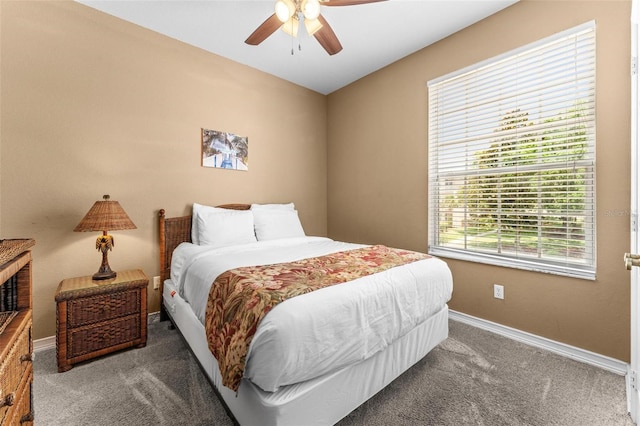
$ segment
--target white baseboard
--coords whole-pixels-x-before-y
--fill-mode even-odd
[[[601,368],[619,375],[625,376],[628,371],[628,363],[622,361],[549,339],[483,319],[452,310],[450,310],[449,315],[450,319],[468,324],[532,346],[547,350],[560,355]]]
[[[54,348],[55,350],[56,344],[56,335],[34,340],[33,347],[34,352],[37,352]],[[159,317],[159,312],[153,312],[148,314],[148,324],[159,321],[160,315]]]
[[[44,338],[38,339],[33,341],[33,348],[34,352],[37,352],[53,348],[55,349],[56,345],[56,336],[49,336]]]
[[[622,376],[627,374],[629,364],[625,362],[589,351],[506,326],[476,317],[452,310],[449,310],[449,317],[454,320],[495,333],[502,336],[570,358],[588,364],[595,366]],[[55,336],[49,336],[34,341],[34,352],[55,348],[56,342]],[[151,313],[149,316],[149,322],[153,322],[158,320],[158,313]]]

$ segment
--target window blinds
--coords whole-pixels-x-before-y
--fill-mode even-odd
[[[429,82],[429,251],[433,254],[594,279],[596,262],[595,237],[595,24],[591,22],[513,52]]]

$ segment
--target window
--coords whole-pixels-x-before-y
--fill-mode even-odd
[[[435,255],[586,278],[595,279],[596,256],[595,233],[595,24],[590,22],[507,54],[428,82],[429,116],[429,252]]]

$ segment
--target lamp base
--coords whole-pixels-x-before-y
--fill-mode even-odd
[[[96,243],[96,247],[102,254],[102,262],[100,267],[97,273],[92,276],[92,280],[103,280],[112,279],[116,277],[116,272],[111,270],[108,260],[108,252],[113,246],[113,237],[110,235],[108,235],[105,230],[102,235],[97,238]]]
[[[105,280],[115,278],[117,274],[116,272],[109,269],[108,271],[103,271],[101,270],[96,273],[92,276],[92,280]]]

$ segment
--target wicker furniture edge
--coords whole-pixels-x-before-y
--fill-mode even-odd
[[[0,239],[0,265],[3,265],[17,256],[23,252],[29,249],[36,244],[34,239]]]
[[[5,312],[0,312],[0,336],[6,328],[11,322],[18,314],[21,311],[3,311]]]
[[[132,281],[118,284],[110,284],[107,288],[106,286],[98,287],[93,287],[74,290],[70,290],[59,293],[56,294],[54,298],[56,302],[66,300],[74,300],[78,298],[86,297],[96,295],[113,293],[127,290],[127,289],[140,287],[141,288],[147,287],[148,283],[148,279],[142,279],[130,280]]]

